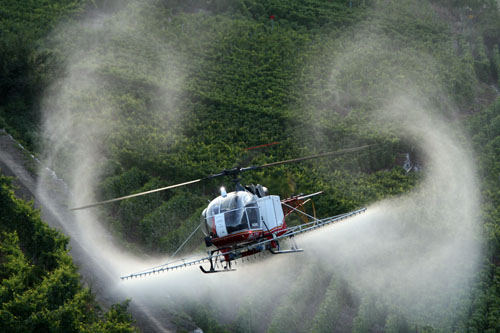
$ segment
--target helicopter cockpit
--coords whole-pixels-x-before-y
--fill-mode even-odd
[[[224,190],[221,195],[212,201],[202,214],[201,221],[204,226],[203,230],[206,235],[214,238],[226,236],[237,232],[261,228],[260,221],[259,209],[257,201],[257,196],[245,191],[239,191],[228,193]]]

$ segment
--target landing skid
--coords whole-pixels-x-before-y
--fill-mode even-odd
[[[214,256],[215,253],[220,253],[221,249],[214,250],[208,252],[209,257],[205,259],[210,262],[210,267],[207,271],[203,266],[199,266],[201,271],[206,274],[213,273],[218,273],[235,271],[236,270],[231,268],[231,261],[239,258],[240,257],[248,256],[254,254],[264,251],[266,249],[263,245],[261,248],[246,249],[245,255],[237,256],[234,253],[230,255],[226,255],[224,261],[226,262],[225,266],[221,269],[217,269],[217,259],[219,255]],[[303,249],[299,249],[297,245],[293,236],[290,238],[291,244],[291,249],[287,250],[280,250],[280,244],[278,240],[273,237],[274,239],[271,243],[266,246],[268,251],[274,255],[277,254],[285,254],[303,252],[305,251]],[[223,261],[221,259],[221,266]]]
[[[213,273],[220,273],[227,272],[236,271],[236,269],[225,269],[219,270],[213,269],[211,266],[211,269],[207,270],[204,269],[203,266],[200,266],[200,270],[204,273],[206,274]]]
[[[269,251],[273,254],[284,254],[291,253],[304,252],[304,250],[302,249],[298,249],[286,250],[280,251],[282,250],[274,251],[273,249],[269,248]]]

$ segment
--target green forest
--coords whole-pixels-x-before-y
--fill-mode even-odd
[[[500,322],[500,3],[495,0],[176,0],[58,0],[26,1],[4,0],[0,3],[0,125],[78,191],[89,185],[96,200],[104,200],[196,179],[233,167],[255,165],[370,144],[370,148],[354,154],[269,168],[243,175],[243,183],[263,184],[282,198],[299,193],[325,192],[314,201],[317,214],[332,216],[420,191],[433,168],[417,130],[408,130],[403,123],[420,112],[449,126],[455,145],[471,156],[478,179],[480,256],[478,266],[466,290],[457,292],[457,308],[403,309],[352,284],[337,265],[333,271],[311,261],[301,266],[286,296],[249,297],[239,301],[238,315],[228,319],[203,301],[190,301],[166,311],[180,313],[179,331],[186,329],[180,321],[188,320],[206,332],[295,332],[499,332]],[[67,251],[68,238],[46,226],[31,205],[15,198],[7,178],[0,178],[2,203],[0,207],[1,323],[11,331],[136,331],[125,302],[103,311],[83,285]],[[219,181],[211,181],[111,204],[98,210],[97,215],[123,247],[136,254],[165,255],[173,253],[199,223],[201,212],[218,193]],[[206,250],[201,233],[187,244],[182,254]],[[421,223],[422,227],[439,234],[441,226]],[[407,156],[420,168],[404,169]],[[250,151],[246,148],[275,142],[279,144]],[[402,121],[386,120],[399,115]],[[254,310],[257,303],[266,311]]]

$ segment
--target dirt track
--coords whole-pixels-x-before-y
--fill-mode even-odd
[[[53,227],[70,236],[70,253],[81,274],[83,283],[91,288],[98,302],[105,307],[123,301],[125,297],[117,296],[115,288],[117,276],[110,276],[109,272],[86,251],[84,244],[79,244],[78,228],[71,229],[63,226],[62,221],[72,221],[73,218],[68,209],[61,204],[62,200],[57,200],[69,194],[63,182],[51,177],[51,184],[44,184],[51,195],[41,195],[38,191],[37,177],[34,172],[39,168],[38,162],[11,137],[4,130],[0,129],[0,173],[14,178],[13,183],[17,188],[15,192],[16,196],[26,200],[33,200],[36,208],[41,210],[43,220]],[[154,332],[176,330],[174,326],[165,318],[164,314],[156,313],[155,309],[149,309],[143,305],[148,303],[132,301],[129,309],[141,330],[145,332]],[[50,172],[48,169],[41,172]],[[51,198],[50,203],[47,198]]]

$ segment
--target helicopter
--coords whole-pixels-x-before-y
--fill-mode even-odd
[[[365,208],[334,216],[318,219],[315,212],[311,215],[305,212],[304,205],[310,201],[312,197],[320,195],[323,191],[305,195],[301,194],[282,199],[277,195],[270,195],[268,189],[260,184],[242,185],[239,177],[241,173],[290,163],[359,151],[374,145],[366,145],[357,147],[254,166],[232,168],[197,179],[156,189],[73,208],[70,210],[80,210],[188,185],[223,176],[231,176],[235,186],[235,190],[228,193],[224,187],[220,187],[220,195],[211,201],[203,211],[200,218],[200,224],[172,255],[173,258],[189,240],[200,228],[205,236],[205,244],[207,248],[212,248],[207,251],[207,256],[195,258],[184,258],[120,277],[125,280],[173,270],[198,264],[200,269],[204,274],[234,271],[233,264],[239,259],[262,253],[270,253],[274,255],[304,252],[296,245],[295,236],[341,221],[366,211]],[[286,218],[295,212],[302,216],[305,222],[295,226],[288,226]],[[282,249],[281,246],[287,239],[291,245],[289,249]],[[210,266],[206,269],[203,264],[208,262]]]

